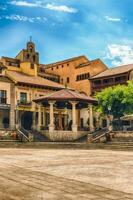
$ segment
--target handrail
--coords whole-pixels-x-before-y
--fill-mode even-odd
[[[29,137],[26,136],[22,131],[23,130],[18,129],[18,133],[22,135],[27,141],[30,141]]]
[[[103,137],[106,137],[106,141],[108,141],[108,138],[110,131],[107,131],[105,132],[100,135],[99,135],[91,140],[93,141],[91,142],[95,142]]]

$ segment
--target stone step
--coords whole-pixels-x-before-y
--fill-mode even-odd
[[[80,143],[64,142],[25,142],[25,143],[10,141],[1,141],[0,144],[0,148],[30,148],[34,148],[55,149],[86,149],[90,150],[93,149],[100,149],[117,150],[132,150],[133,152],[133,144],[125,144],[127,145],[121,144],[104,144],[100,143],[94,144],[84,143]]]

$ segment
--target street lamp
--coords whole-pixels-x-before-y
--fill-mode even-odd
[[[112,129],[111,120],[112,122],[111,117],[111,106],[108,106],[108,122],[107,126],[110,131],[112,130]]]

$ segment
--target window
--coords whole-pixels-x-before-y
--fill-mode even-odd
[[[27,102],[27,93],[20,93],[20,102],[23,103]]]
[[[31,55],[27,54],[27,60],[31,57],[29,56]]]
[[[98,80],[94,81],[94,86],[102,85],[101,84],[101,80]]]
[[[58,66],[55,68],[58,69]]]
[[[35,64],[31,63],[31,69],[34,69],[34,65]]]
[[[61,84],[63,84],[63,79],[61,79]]]
[[[69,66],[69,63],[67,63],[67,66]]]
[[[82,80],[86,80],[86,79],[90,78],[90,74],[88,73],[83,74],[77,75],[76,81],[77,80],[78,81]]]
[[[7,94],[6,90],[0,90],[0,103],[2,104],[6,104]]]
[[[103,82],[104,84],[108,84],[109,83],[109,79],[104,79]]]
[[[37,61],[36,60],[36,56],[34,54],[33,58],[33,62]]]
[[[67,83],[71,82],[70,81],[69,77],[67,77]]]
[[[62,69],[64,67],[62,64]]]

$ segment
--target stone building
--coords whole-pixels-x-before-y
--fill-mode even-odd
[[[76,95],[80,95],[79,92],[89,94],[90,92],[89,80],[88,79],[90,76],[95,75],[103,70],[107,68],[100,60],[93,61],[89,61],[85,56],[81,56],[64,61],[55,64],[49,65],[40,64],[39,58],[39,54],[36,50],[35,44],[31,40],[27,45],[26,49],[21,50],[15,58],[5,57],[1,57],[0,62],[0,129],[17,129],[21,127],[27,130],[36,129],[38,130],[43,129],[48,129],[50,121],[49,106],[45,109],[42,105],[41,108],[34,100],[45,96],[57,91],[61,90],[67,87],[71,90],[75,89],[78,91]],[[90,113],[87,106],[83,106],[81,114],[82,116],[79,121],[80,126],[88,130],[92,130],[92,125],[90,126],[89,122],[93,122],[91,114],[91,119],[89,119],[88,113]],[[56,108],[55,118],[61,115]],[[61,120],[64,125],[64,115],[62,115]],[[64,107],[61,113],[65,113],[66,106]],[[90,104],[93,104],[93,102],[90,99]],[[72,117],[70,120],[73,123]],[[51,69],[51,65],[53,69]],[[83,97],[86,98],[87,96]],[[89,127],[89,129],[86,128]]]
[[[40,66],[42,67],[40,68],[46,72],[46,73],[50,73],[56,75],[57,75],[61,78],[59,79],[61,84],[66,85],[79,91],[88,95],[90,95],[91,91],[90,90],[90,83],[89,78],[90,78],[106,70],[107,70],[107,66],[99,59],[89,61],[87,57],[83,56],[78,56],[80,57],[76,57],[62,61],[50,64]]]
[[[128,64],[130,65],[125,65],[108,69],[90,78],[91,90],[91,95],[94,95],[95,92],[98,92],[107,87],[116,86],[114,85],[122,84],[126,84],[128,80],[133,80],[133,64]]]

